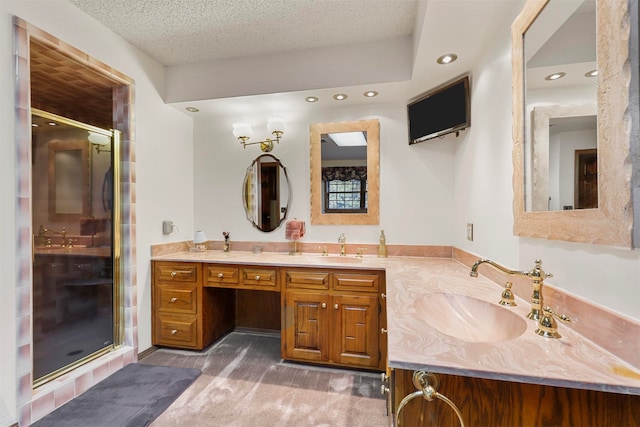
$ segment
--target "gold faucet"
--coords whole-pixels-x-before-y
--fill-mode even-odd
[[[530,302],[531,302],[531,311],[526,317],[533,320],[539,320],[542,316],[542,310],[543,298],[542,291],[544,278],[553,277],[552,274],[544,272],[541,267],[542,261],[538,259],[535,261],[535,265],[533,269],[529,271],[518,271],[508,269],[488,259],[478,259],[471,268],[470,277],[478,277],[477,269],[481,264],[486,263],[509,275],[528,277],[532,279],[533,289]]]
[[[61,235],[62,237],[61,247],[66,247],[71,242],[66,239],[67,232],[64,226],[61,231],[50,230],[42,225],[40,225],[39,228],[38,236],[41,244],[45,244],[47,247],[51,247],[51,239],[47,237],[47,233],[52,233]]]
[[[344,233],[341,233],[338,239],[338,242],[341,246],[340,252],[340,256],[346,256],[346,248],[345,250],[346,243],[346,239]]]

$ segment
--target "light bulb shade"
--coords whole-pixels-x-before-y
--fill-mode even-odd
[[[91,144],[102,146],[108,145],[111,141],[111,139],[109,136],[93,132],[89,132],[89,134],[88,139]]]
[[[252,136],[252,129],[250,124],[246,122],[235,122],[237,123],[233,123],[233,133],[236,138],[244,137],[249,138]]]
[[[194,241],[193,239],[194,244],[203,244],[207,242],[207,238],[205,232],[201,230],[199,230],[195,232],[194,237]]]
[[[284,133],[286,130],[286,119],[281,116],[272,116],[268,118],[267,127],[269,133],[279,132]]]

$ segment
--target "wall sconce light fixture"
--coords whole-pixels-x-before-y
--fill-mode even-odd
[[[251,138],[253,131],[250,124],[246,122],[239,122],[233,123],[233,134],[242,144],[243,148],[249,145],[260,144],[260,147],[263,152],[269,152],[273,150],[274,142],[279,143],[282,136],[286,129],[286,120],[280,116],[273,116],[268,119],[267,126],[268,131],[275,137],[275,139],[267,138],[261,141],[253,142],[246,142]]]
[[[111,151],[110,148],[111,138],[106,135],[94,132],[89,131],[88,141],[95,147],[98,153],[105,151],[107,152]]]

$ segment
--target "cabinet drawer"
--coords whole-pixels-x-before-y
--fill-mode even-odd
[[[352,290],[377,292],[379,288],[379,275],[375,274],[363,274],[335,273],[334,278],[333,289],[338,290],[348,291]]]
[[[285,279],[286,287],[291,288],[318,289],[328,289],[330,281],[330,272],[318,271],[294,270],[289,270],[285,272]]]
[[[206,275],[205,273],[206,280],[204,286],[215,286],[221,284],[228,285],[239,284],[239,269],[235,267],[212,265],[208,265],[206,268]]]
[[[197,285],[190,285],[186,284],[174,285],[161,283],[156,285],[157,299],[157,310],[167,312],[187,313],[196,314],[197,310],[198,290]]]
[[[198,280],[198,268],[199,264],[189,263],[175,263],[155,262],[155,280],[166,282],[168,281],[173,282],[185,282],[196,283]]]
[[[251,289],[280,290],[277,281],[277,269],[261,268],[244,268],[241,270],[242,286],[244,288]]]
[[[155,335],[155,345],[161,345],[183,347],[197,347],[197,319],[193,316],[156,316]]]

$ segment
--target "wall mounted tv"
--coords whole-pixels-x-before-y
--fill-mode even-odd
[[[469,78],[469,77],[465,76],[425,94],[415,101],[407,105],[409,133],[409,145],[414,144],[462,130],[470,126]]]

